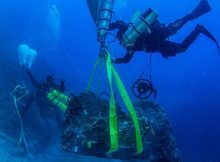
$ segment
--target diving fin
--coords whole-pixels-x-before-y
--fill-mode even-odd
[[[211,7],[208,1],[209,0],[201,0],[199,4],[197,6],[188,16],[190,17],[187,17],[191,20],[195,19],[203,15],[211,10]]]
[[[209,38],[216,44],[218,51],[218,55],[220,55],[220,48],[217,40],[216,39],[204,26],[197,24],[197,29],[202,33]]]

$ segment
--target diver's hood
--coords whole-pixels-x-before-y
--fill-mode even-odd
[[[51,74],[52,75],[47,75],[46,77],[46,81],[49,82],[54,82],[55,80],[53,75]]]

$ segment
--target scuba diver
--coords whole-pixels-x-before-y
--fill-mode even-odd
[[[47,97],[47,94],[53,90],[56,90],[60,92],[64,92],[65,90],[65,84],[64,80],[61,80],[60,84],[56,84],[53,75],[48,75],[43,83],[39,83],[29,70],[26,70],[27,74],[33,86],[36,90],[34,93],[30,93],[29,97],[27,98],[26,103],[23,107],[20,112],[21,116],[21,118],[24,118],[25,112],[26,114],[29,108],[30,110],[32,103],[34,103],[35,102],[37,107],[39,108],[39,114],[44,126],[42,133],[43,133],[42,138],[40,143],[42,144],[41,149],[48,146],[51,141],[52,136],[54,135],[53,130],[54,120],[56,121],[55,125],[62,130],[63,126],[62,113]]]
[[[53,76],[54,75],[48,75],[43,83],[39,83],[32,74],[29,70],[27,70],[27,74],[32,84],[36,89],[36,92],[33,94],[31,94],[21,114],[23,115],[31,105],[34,101],[40,109],[40,114],[43,119],[45,119],[51,116],[51,115],[55,115],[56,119],[57,120],[59,125],[63,122],[61,122],[61,117],[60,113],[56,111],[58,109],[54,108],[54,106],[47,98],[47,94],[51,91],[55,89],[58,91],[63,93],[65,90],[65,81],[63,80],[61,80],[60,85],[57,84],[53,81],[55,80]]]
[[[216,44],[218,49],[219,54],[219,45],[217,41],[214,37],[206,28],[201,25],[197,25],[193,31],[184,39],[182,43],[178,43],[169,41],[169,37],[175,34],[189,21],[191,21],[205,14],[211,10],[208,0],[201,0],[195,9],[189,14],[167,25],[160,23],[157,19],[157,14],[151,9],[149,9],[132,24],[126,23],[119,20],[110,24],[109,30],[118,29],[117,35],[117,39],[119,40],[121,45],[128,51],[123,58],[112,59],[112,63],[126,63],[130,61],[136,51],[143,51],[151,53],[157,52],[161,53],[163,57],[167,58],[186,51],[189,47],[196,39],[200,34],[203,34],[212,40]]]

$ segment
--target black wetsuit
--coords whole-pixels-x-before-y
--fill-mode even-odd
[[[123,58],[118,58],[112,61],[115,63],[126,63],[130,61],[136,51],[144,51],[150,53],[158,52],[162,54],[162,56],[166,58],[171,56],[175,56],[176,54],[181,53],[187,50],[188,47],[193,43],[200,33],[207,34],[203,32],[206,31],[202,26],[198,25],[196,27],[183,41],[182,43],[178,43],[171,41],[168,40],[169,37],[177,33],[177,31],[183,27],[188,21],[193,20],[198,17],[210,11],[211,9],[209,5],[207,0],[201,0],[201,1],[194,11],[190,14],[186,15],[186,16],[175,21],[167,26],[165,24],[161,24],[157,19],[152,25],[149,26],[151,33],[145,32],[141,33],[141,34],[137,39],[133,47],[125,50],[127,50],[127,52]],[[121,44],[123,38],[123,34],[128,30],[129,24],[122,21],[117,21],[115,22],[110,24],[110,26],[109,30],[119,29],[118,30],[117,35],[117,38],[120,42]]]
[[[51,125],[51,119],[55,120],[57,124],[57,125],[61,130],[63,127],[62,116],[62,112],[50,101],[48,100],[47,95],[51,90],[55,89],[63,93],[65,89],[64,82],[62,81],[60,85],[56,84],[53,80],[53,78],[47,78],[43,83],[39,83],[34,77],[29,70],[28,72],[27,70],[27,74],[32,84],[36,90],[34,93],[30,93],[30,95],[26,102],[26,104],[21,111],[21,115],[23,118],[25,114],[31,106],[34,101],[39,109],[40,116],[42,121],[44,122],[44,126],[46,131],[44,137],[42,144],[43,143],[45,144],[49,142],[53,132]]]
[[[62,131],[63,127],[63,120],[62,113],[52,102],[48,100],[47,95],[51,90],[55,89],[63,93],[65,89],[64,81],[61,81],[61,84],[59,85],[55,83],[53,77],[51,76],[47,76],[47,78],[44,82],[40,83],[39,83],[31,73],[30,71],[27,71],[27,74],[33,86],[36,90],[34,93],[30,93],[30,94],[26,102],[26,104],[20,112],[23,119],[26,116],[24,116],[30,107],[33,105],[31,104],[35,102],[37,107],[39,108],[40,118],[42,122],[43,126],[40,133],[42,138],[37,139],[39,140],[40,149],[42,150],[47,148],[50,144],[51,140],[54,135],[55,131],[56,125],[58,126],[59,130],[56,129],[56,131],[60,133]]]

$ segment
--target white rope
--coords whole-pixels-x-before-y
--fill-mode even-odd
[[[75,70],[79,75],[85,84],[87,85],[87,82],[85,77],[80,70],[76,65],[73,60],[70,56],[66,50],[63,46],[59,46],[62,48],[64,56],[65,55],[67,59],[67,61],[68,59]]]
[[[27,89],[23,95],[17,98],[15,94],[15,91],[19,88],[25,88],[19,85],[18,84],[10,94],[12,97],[13,95],[13,99],[16,111],[18,115],[20,122],[20,136],[18,141],[18,145],[20,145],[22,141],[23,138],[24,143],[28,153],[32,159],[32,155],[29,149],[25,136],[23,127],[23,123],[20,113],[18,109],[18,101],[19,101],[23,98],[28,95],[29,91]],[[22,101],[21,103],[23,104]]]

